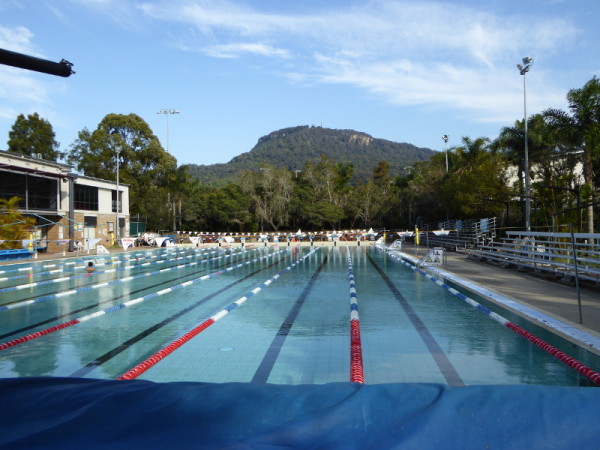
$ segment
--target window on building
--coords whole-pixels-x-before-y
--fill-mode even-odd
[[[96,227],[97,225],[97,217],[93,216],[84,216],[84,226],[87,227]]]
[[[117,201],[116,190],[112,190],[112,212],[117,212]],[[123,192],[119,190],[119,212],[120,214],[123,210],[122,203]]]
[[[0,178],[0,197],[7,200],[13,197],[17,197],[21,198],[19,205],[19,207],[24,209],[26,206],[26,192],[27,178],[25,174],[19,174],[11,172],[2,172]]]
[[[49,178],[26,174],[22,174],[11,172],[0,172],[0,198],[9,199],[15,196],[21,198],[19,208],[26,210],[57,210],[57,205],[58,188],[57,186],[58,180],[53,178]]]
[[[98,211],[98,188],[96,187],[75,184],[75,192],[74,205],[75,209],[84,210],[94,211]]]
[[[28,191],[28,209],[33,210],[57,210],[57,180],[27,175],[28,181],[27,187]]]

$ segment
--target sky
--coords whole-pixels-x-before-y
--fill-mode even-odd
[[[524,118],[524,80],[527,114],[539,113],[548,108],[567,108],[566,93],[600,74],[600,2],[596,0],[463,0],[435,1],[395,0],[305,0],[301,1],[259,0],[6,0],[0,1],[0,48],[54,61],[65,59],[73,64],[74,75],[64,78],[0,65],[0,149],[7,149],[8,134],[18,115],[37,113],[51,123],[62,151],[68,150],[83,129],[95,130],[105,114],[138,114],[180,164],[223,164],[240,154],[251,150],[259,138],[281,128],[308,125],[365,132],[374,137],[444,151],[443,134],[449,135],[448,147],[460,145],[462,137],[495,139],[502,128]],[[515,65],[528,56],[535,60],[525,80]],[[179,114],[157,114],[165,110],[177,110]]]

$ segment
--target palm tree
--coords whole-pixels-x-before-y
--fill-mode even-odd
[[[467,171],[471,171],[477,167],[477,163],[484,157],[486,156],[488,149],[490,149],[490,140],[485,137],[480,137],[473,140],[471,138],[464,136],[462,140],[463,145],[456,148],[455,152],[458,160],[456,164],[456,173],[459,173]]]
[[[498,137],[491,146],[494,150],[502,152],[507,160],[512,164],[518,168],[518,172],[519,186],[524,187],[524,120],[517,120],[514,126],[502,128]],[[547,127],[543,116],[538,113],[529,117],[527,121],[528,125],[528,131],[527,135],[528,143],[528,157],[531,162],[531,168],[545,160],[551,150],[554,146],[549,142],[549,136],[546,130]]]
[[[593,177],[593,162],[600,152],[600,80],[595,76],[580,89],[571,89],[566,96],[569,103],[570,113],[557,109],[547,109],[543,114],[546,121],[551,127],[561,147],[574,151],[582,150],[583,162],[584,189],[581,190],[582,198],[588,202],[588,232],[594,233],[594,221],[593,196],[594,192]]]

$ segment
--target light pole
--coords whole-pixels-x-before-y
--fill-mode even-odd
[[[164,114],[166,118],[167,132],[167,152],[169,152],[169,123],[168,116],[174,114],[178,114],[181,112],[180,111],[172,109],[162,109],[157,112],[157,114]]]
[[[118,246],[119,232],[119,207],[120,209],[119,194],[120,187],[119,180],[120,158],[121,147],[119,143],[115,145],[116,157],[116,211],[115,234],[115,242]],[[115,130],[111,133],[113,137],[118,139],[119,133]]]
[[[528,149],[528,133],[526,91],[526,74],[530,69],[534,59],[530,57],[526,57],[522,59],[522,64],[517,64],[520,74],[523,75],[524,97],[524,161],[525,183],[525,223],[527,232],[531,230],[530,217],[530,185],[529,172]]]
[[[448,160],[447,147],[447,143],[449,138],[446,134],[442,136],[443,141],[444,139],[445,147],[445,155],[446,169],[446,173],[448,173],[449,169]]]
[[[116,219],[115,230],[116,242],[118,246],[119,234],[119,217],[120,203],[119,199],[120,195],[119,175],[120,161],[120,146],[116,146],[116,153],[117,156],[116,161],[116,190],[117,188],[116,195]]]

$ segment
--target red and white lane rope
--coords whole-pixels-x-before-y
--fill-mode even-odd
[[[500,315],[490,310],[484,306],[434,277],[428,273],[412,265],[400,257],[390,252],[387,252],[392,258],[400,261],[408,267],[420,273],[446,290],[477,309],[499,323],[515,332],[540,348],[586,377],[596,384],[600,386],[600,373],[588,367],[584,364],[522,328]]]
[[[263,289],[267,287],[287,272],[310,256],[317,250],[315,249],[306,254],[305,256],[279,272],[274,276],[263,283],[233,303],[218,312],[197,326],[163,348],[139,364],[118,377],[118,380],[128,380],[135,379],[196,336],[238,307]]]
[[[362,351],[360,327],[355,280],[354,277],[352,261],[349,248],[347,248],[348,277],[350,288],[350,307],[351,311],[350,330],[350,342],[351,346],[350,353],[350,382],[354,382],[364,384],[364,371],[362,355]]]

